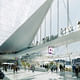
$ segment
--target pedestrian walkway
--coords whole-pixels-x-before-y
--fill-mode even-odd
[[[14,74],[13,71],[4,72],[6,77],[4,80],[80,80],[80,79],[77,79],[75,75],[71,72],[49,72],[51,71],[47,72],[43,72],[37,71],[34,72],[26,70],[27,71],[23,70],[22,70],[18,71],[18,72]]]

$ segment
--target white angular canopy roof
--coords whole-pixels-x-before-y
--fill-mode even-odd
[[[24,22],[19,29],[15,31],[13,35],[8,39],[4,42],[2,46],[0,46],[0,52],[12,52],[13,51],[14,52],[22,49],[28,47],[34,38],[34,37],[36,34],[45,16],[47,12],[50,7],[53,0],[48,0],[33,14],[26,22],[25,20],[25,24]]]

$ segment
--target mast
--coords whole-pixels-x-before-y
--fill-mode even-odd
[[[57,34],[59,37],[59,0],[57,0]]]
[[[69,0],[67,0],[67,27],[69,27]]]

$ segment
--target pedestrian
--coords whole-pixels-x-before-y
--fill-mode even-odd
[[[76,63],[75,72],[77,79],[78,77],[79,69],[79,65],[77,64]]]
[[[58,70],[58,66],[56,64],[56,73]]]
[[[52,73],[54,69],[54,67],[53,63],[50,67],[51,71]]]
[[[33,66],[32,64],[31,67],[32,72],[34,72],[35,68],[34,64]]]
[[[72,67],[72,71],[75,72],[75,65],[73,63]]]
[[[5,76],[3,72],[0,70],[0,79],[3,80]]]
[[[62,71],[62,67],[61,63],[59,67],[60,71]]]
[[[13,65],[13,73],[17,72],[16,71],[16,65]]]

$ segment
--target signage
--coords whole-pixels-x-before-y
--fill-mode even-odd
[[[51,46],[48,47],[48,52],[49,54],[53,54],[54,52],[54,48]]]

